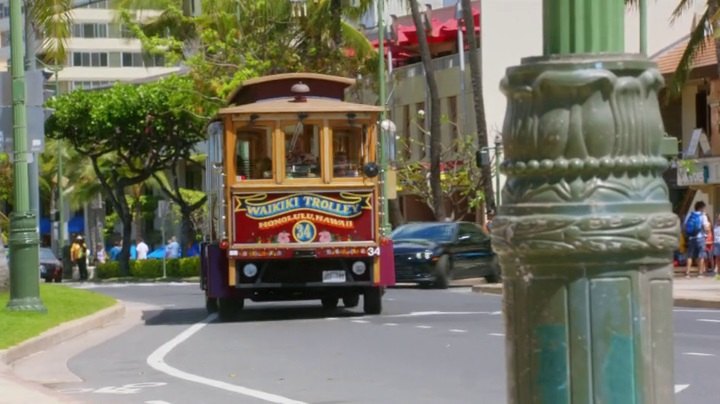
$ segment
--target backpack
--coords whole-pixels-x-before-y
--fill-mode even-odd
[[[702,229],[702,221],[700,212],[693,212],[687,220],[685,224],[685,233],[687,237],[695,237],[699,234]]]

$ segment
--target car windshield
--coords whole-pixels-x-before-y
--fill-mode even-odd
[[[55,260],[56,258],[51,250],[46,248],[41,248],[39,258],[40,256],[40,260],[45,261]]]
[[[450,223],[431,223],[427,224],[412,224],[399,227],[392,234],[392,240],[415,239],[431,240],[437,242],[446,242],[452,240],[454,228],[454,224]]]

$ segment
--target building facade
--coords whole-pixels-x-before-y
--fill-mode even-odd
[[[116,10],[111,9],[110,0],[102,0],[89,4],[85,1],[71,12],[71,17],[73,22],[67,42],[67,57],[58,75],[61,93],[78,88],[94,88],[108,85],[118,81],[134,81],[174,72],[178,67],[166,67],[162,57],[148,57],[143,54],[140,41],[134,38],[119,20]],[[0,69],[6,69],[10,54],[10,46],[9,9],[7,1],[0,3]],[[138,19],[153,18],[161,12],[157,10],[136,11]],[[40,42],[35,43],[35,49],[39,48]]]

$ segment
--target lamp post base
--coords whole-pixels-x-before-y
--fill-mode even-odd
[[[39,254],[38,249],[39,241],[34,212],[24,212],[21,214],[13,213],[10,218],[10,235],[9,239],[10,261],[10,299],[6,308],[11,311],[24,311],[47,312],[39,297]]]

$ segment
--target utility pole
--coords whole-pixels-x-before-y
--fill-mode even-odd
[[[34,311],[45,312],[46,310],[39,296],[39,257],[38,253],[39,237],[37,225],[37,212],[33,212],[30,208],[28,180],[28,168],[32,154],[28,152],[27,135],[27,120],[25,84],[22,7],[22,0],[10,0],[11,60],[13,119],[13,152],[14,190],[15,204],[10,219],[10,235],[9,239],[10,255],[10,298],[6,309],[13,311]]]
[[[380,136],[378,141],[379,147],[379,153],[381,192],[380,230],[382,236],[389,236],[391,229],[389,218],[388,185],[388,155],[387,157],[388,145],[387,132],[381,123],[378,128]],[[380,115],[380,123],[384,122],[387,116],[386,107],[386,87],[385,64],[385,34],[383,1],[377,1],[378,20],[377,24],[378,34],[378,44],[379,60],[378,65],[379,73],[379,104],[383,108]]]
[[[508,376],[508,404],[611,403],[674,403],[671,251],[676,247],[680,229],[668,199],[668,190],[661,174],[669,164],[661,154],[664,132],[657,95],[664,83],[656,65],[642,55],[624,54],[624,0],[543,0],[543,56],[525,58],[520,65],[509,68],[501,86],[509,101],[503,134],[505,160],[501,166],[508,177],[502,203],[492,225],[493,247],[499,255],[503,272]]]

